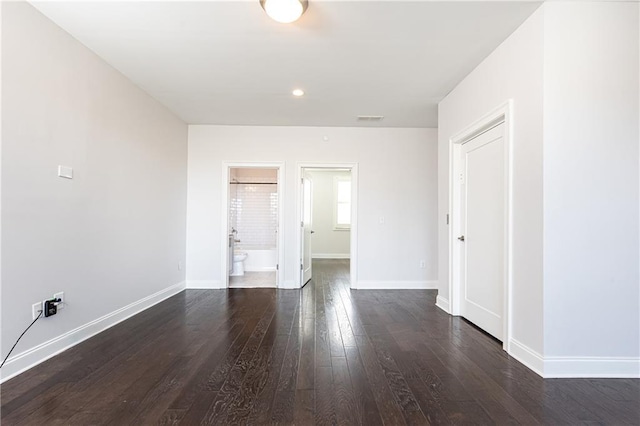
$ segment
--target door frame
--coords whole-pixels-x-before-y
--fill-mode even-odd
[[[305,252],[308,248],[307,246],[311,244],[312,238],[314,233],[313,228],[313,207],[314,185],[313,180],[303,175],[300,182],[300,190],[302,203],[301,206],[302,211],[300,227],[301,231],[300,237],[301,255],[300,266],[301,286],[304,286],[312,277],[312,272],[311,273],[308,280],[306,280],[306,269],[304,264]],[[307,214],[304,209],[307,196],[305,189],[306,189],[305,183],[309,182],[309,206],[311,210],[308,214],[310,215],[309,238],[308,244],[305,244],[307,236],[306,232],[307,228],[305,225],[305,217]],[[309,250],[309,262],[310,260],[309,269],[312,271],[312,265],[313,260],[312,255],[312,250]]]
[[[457,133],[449,139],[449,210],[450,214],[449,239],[449,290],[450,314],[456,316],[461,315],[461,307],[462,285],[460,277],[461,263],[461,251],[462,247],[457,240],[462,228],[461,217],[461,192],[460,177],[462,172],[460,155],[463,144],[498,125],[504,123],[504,178],[505,183],[504,216],[505,220],[504,245],[504,272],[503,331],[503,349],[510,353],[510,348],[512,324],[512,291],[513,279],[512,275],[513,245],[513,180],[512,166],[513,140],[512,100],[508,100],[487,114]]]
[[[228,268],[229,260],[227,247],[228,243],[228,223],[229,217],[230,183],[229,176],[231,168],[254,168],[258,169],[269,168],[277,169],[278,216],[278,236],[277,241],[278,261],[276,271],[276,288],[282,287],[284,278],[284,265],[285,261],[284,256],[284,224],[285,176],[285,162],[222,162],[222,202],[221,241],[221,282],[224,288],[229,288],[229,279]]]
[[[300,264],[302,261],[302,235],[300,223],[303,219],[303,210],[302,189],[298,186],[302,180],[304,169],[349,169],[351,172],[351,217],[350,240],[350,289],[357,289],[357,243],[358,227],[357,223],[358,213],[358,163],[326,163],[298,162],[296,167],[297,171],[295,187],[299,189],[296,192],[296,236],[297,240],[296,249],[296,259]],[[297,273],[296,283],[300,288],[304,285],[301,274]]]

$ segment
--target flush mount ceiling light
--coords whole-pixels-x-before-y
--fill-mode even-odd
[[[276,21],[282,23],[290,23],[299,19],[306,10],[308,6],[308,0],[260,0],[260,4],[267,14],[270,17]]]
[[[300,97],[304,95],[306,93],[301,89],[294,89],[292,92],[293,95],[297,97]]]

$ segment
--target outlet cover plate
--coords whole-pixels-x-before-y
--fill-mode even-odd
[[[59,165],[58,168],[58,176],[64,178],[69,179],[73,179],[73,168],[67,166]]]
[[[57,310],[59,311],[65,308],[65,303],[64,292],[58,292],[60,293],[55,293],[53,296],[54,299],[60,299],[61,301],[57,306]]]
[[[32,319],[35,320],[40,314],[39,310],[40,311],[43,310],[43,303],[41,302],[37,302],[32,305]]]

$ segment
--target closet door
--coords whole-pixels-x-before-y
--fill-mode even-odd
[[[458,239],[462,247],[461,278],[462,288],[461,315],[498,339],[503,340],[503,315],[504,303],[505,215],[504,122],[462,145],[461,205],[462,234]]]

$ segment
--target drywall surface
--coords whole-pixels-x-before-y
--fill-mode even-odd
[[[312,171],[307,173],[312,182],[313,207],[312,210],[312,227],[314,231],[311,242],[312,257],[317,258],[348,258],[350,253],[350,231],[347,229],[335,229],[334,224],[335,208],[335,178],[350,179],[350,172],[328,171]],[[399,185],[403,184],[399,181]]]
[[[545,357],[589,357],[600,359],[640,356],[639,253],[639,90],[640,89],[638,3],[612,2],[552,2],[545,5],[544,128],[544,257]]]
[[[204,282],[209,287],[220,286],[221,276],[222,200],[223,162],[285,162],[284,201],[284,227],[285,253],[279,268],[284,269],[285,286],[292,287],[299,277],[297,229],[300,219],[296,207],[296,195],[299,189],[296,179],[299,163],[358,163],[358,260],[358,280],[375,281],[389,287],[397,286],[399,282],[427,283],[437,279],[436,215],[437,203],[437,146],[435,129],[343,128],[231,126],[191,125],[189,129],[187,282]],[[419,260],[425,260],[427,268],[419,269]]]
[[[42,319],[27,333],[14,352],[17,357],[44,343],[22,361],[8,362],[2,370],[2,377],[6,378],[36,359],[52,355],[45,342],[65,334],[65,345],[86,337],[87,325],[103,317],[184,281],[184,270],[178,270],[178,262],[184,262],[186,218],[186,170],[187,126],[174,115],[25,2],[2,2],[2,307],[2,357],[31,320],[31,305],[63,290],[67,303],[66,308],[54,317]],[[73,167],[73,180],[57,177],[57,165]]]
[[[541,354],[543,349],[542,300],[542,101],[543,44],[543,9],[538,9],[506,40],[469,75],[439,104],[438,191],[439,217],[439,297],[449,297],[449,228],[446,222],[449,205],[450,165],[449,150],[449,139],[508,100],[513,100],[513,129],[512,168],[513,196],[512,201],[513,249],[512,330],[512,337],[534,352]]]

